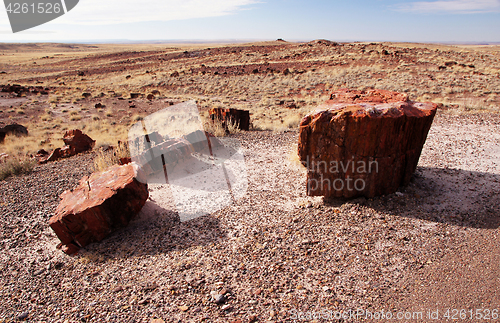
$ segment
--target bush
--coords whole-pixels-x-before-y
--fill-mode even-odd
[[[224,125],[223,121],[216,118],[213,120],[209,119],[211,118],[206,118],[204,124],[204,130],[209,133],[217,137],[223,137],[229,134],[239,133],[241,131],[239,128],[239,124],[231,119],[228,122],[227,127],[227,131],[224,127]]]
[[[130,153],[127,145],[121,143],[113,149],[106,151],[102,150],[102,149],[98,151],[96,158],[94,160],[94,171],[103,171],[112,166],[118,164],[121,158],[130,157]]]
[[[9,158],[0,164],[0,180],[3,180],[13,175],[27,174],[31,173],[37,163],[34,159],[26,158],[22,160],[15,158]]]

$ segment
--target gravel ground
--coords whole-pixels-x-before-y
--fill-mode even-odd
[[[497,115],[453,116],[439,113],[431,130],[416,173],[410,185],[397,193],[373,199],[327,200],[305,196],[305,172],[292,156],[296,148],[297,133],[248,132],[236,135],[244,148],[249,183],[247,195],[232,205],[212,214],[182,223],[170,208],[159,208],[150,200],[139,215],[128,227],[116,232],[100,243],[90,245],[73,258],[54,248],[59,242],[47,224],[57,205],[59,193],[75,186],[79,179],[91,171],[93,154],[80,155],[66,160],[36,167],[33,174],[0,182],[0,244],[3,251],[0,257],[0,321],[25,320],[35,322],[151,322],[155,319],[166,322],[288,322],[300,311],[305,315],[324,310],[337,312],[360,309],[372,311],[410,311],[447,306],[498,308],[499,264],[498,228],[500,223],[500,119]]]

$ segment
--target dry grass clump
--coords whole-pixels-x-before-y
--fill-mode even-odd
[[[254,119],[253,123],[254,127],[254,130],[272,131],[277,132],[282,132],[287,131],[293,129],[297,129],[300,122],[302,118],[302,113],[293,113],[295,114],[284,115],[283,117],[279,118],[272,119],[268,118],[262,118]]]
[[[217,137],[222,137],[226,136],[226,131],[221,120],[216,119],[214,120],[209,119],[205,119],[203,123],[203,127],[205,131]]]
[[[203,117],[203,127],[205,131],[212,134],[217,137],[223,137],[229,134],[233,134],[241,132],[238,122],[234,121],[230,119],[227,124],[227,129],[225,128],[222,120],[217,119],[213,120],[207,117]]]
[[[12,134],[6,135],[4,142],[0,146],[0,152],[5,153],[11,156],[15,156],[18,158],[23,158],[28,155],[35,154],[40,149],[50,150],[58,147],[62,147],[64,144],[60,130],[55,130],[50,127],[45,127],[42,125],[28,124],[26,125],[29,130],[29,134],[26,136],[17,136]]]
[[[112,149],[106,151],[102,149],[99,150],[97,155],[94,161],[94,171],[103,171],[113,165],[119,164],[120,159],[123,158],[130,157],[130,153],[127,145],[123,143],[119,142],[117,146]]]
[[[82,131],[96,141],[95,147],[99,148],[106,145],[110,146],[120,141],[125,142],[128,137],[128,128],[122,125],[111,125],[109,120],[95,120],[93,121],[80,124],[77,128],[81,129]]]
[[[3,180],[11,176],[15,175],[28,174],[32,172],[36,164],[36,162],[33,158],[24,158],[20,159],[16,158],[9,158],[4,161],[0,163],[0,180]]]

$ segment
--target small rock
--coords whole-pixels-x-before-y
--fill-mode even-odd
[[[257,316],[253,314],[248,317],[248,322],[251,323],[256,321],[257,320]]]
[[[220,304],[224,302],[225,300],[225,299],[224,295],[222,295],[216,292],[217,291],[212,291],[211,294],[212,299],[216,304]]]
[[[43,273],[44,271],[44,269],[39,269],[41,270],[38,270],[32,275],[37,276]]]
[[[184,312],[188,311],[189,307],[187,306],[178,306],[178,309],[182,311],[183,312]]]
[[[114,293],[119,292],[123,290],[123,287],[122,286],[118,286],[116,287],[112,290]]]
[[[400,192],[395,192],[395,195],[399,197],[400,197],[404,196],[404,194]]]
[[[153,319],[149,322],[152,323],[165,323],[165,321],[161,319]]]
[[[232,309],[231,305],[227,304],[225,306],[224,304],[221,308],[222,310],[227,311],[231,311]]]
[[[144,305],[148,303],[149,302],[149,298],[145,297],[147,298],[145,298],[138,302],[139,305]]]
[[[17,317],[18,320],[25,320],[29,315],[29,313],[28,312],[24,312],[20,314]]]

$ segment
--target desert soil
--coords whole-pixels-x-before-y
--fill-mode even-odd
[[[326,200],[305,196],[306,175],[294,157],[298,131],[281,132],[255,131],[232,135],[242,143],[248,175],[248,191],[243,198],[217,212],[185,222],[180,222],[175,210],[164,205],[160,209],[151,199],[132,223],[101,242],[90,245],[71,258],[56,248],[58,240],[47,224],[57,205],[59,193],[75,186],[79,179],[91,171],[94,153],[83,154],[63,161],[37,166],[31,175],[10,178],[0,183],[0,244],[3,251],[0,256],[0,321],[8,322],[23,319],[36,322],[151,322],[156,318],[168,322],[288,322],[301,311],[305,315],[327,311],[347,313],[358,310],[403,313],[438,311],[442,323],[447,309],[500,309],[500,248],[498,243],[500,218],[500,120],[499,115],[487,114],[454,116],[440,110],[433,124],[412,183],[397,193],[372,199]],[[213,299],[216,294],[224,295],[224,300],[218,305]],[[371,321],[363,317],[344,321]],[[429,321],[425,318],[405,321]],[[466,317],[461,322],[474,321]]]

